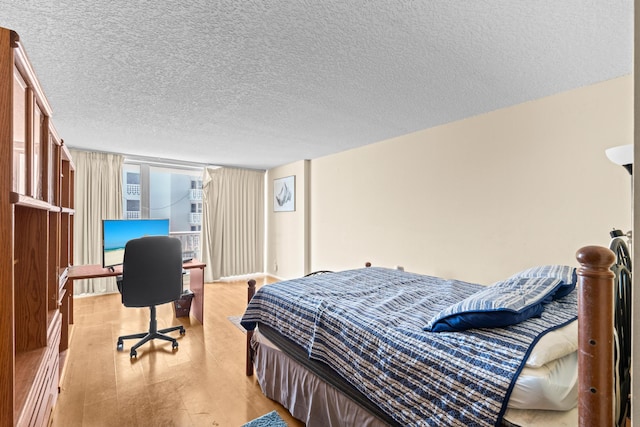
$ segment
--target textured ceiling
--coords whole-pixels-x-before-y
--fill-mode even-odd
[[[0,0],[0,25],[18,32],[54,110],[54,123],[69,147],[183,161],[264,169],[303,159],[311,159],[631,73],[633,44],[633,2],[629,0],[563,0],[517,1],[509,0],[389,1],[295,0],[283,1],[205,0],[177,2],[147,0],[77,1]]]

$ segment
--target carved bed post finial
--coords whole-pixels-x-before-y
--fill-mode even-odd
[[[248,283],[248,288],[247,303],[249,303],[253,297],[255,293],[256,282],[254,279],[250,279],[247,283]]]
[[[249,376],[253,375],[253,363],[252,365],[253,357],[253,351],[251,346],[251,342],[253,331],[246,331],[246,375]],[[256,282],[253,278],[248,281],[248,286],[247,305],[251,300],[255,293]]]
[[[598,246],[587,246],[578,250],[576,257],[581,266],[577,269],[578,283],[578,368],[579,378],[578,401],[579,427],[614,425],[614,387],[613,368],[614,364],[613,337],[614,322],[613,317],[614,273],[610,270],[615,260],[615,254],[607,248]]]

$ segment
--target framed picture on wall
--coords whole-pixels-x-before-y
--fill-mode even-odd
[[[295,211],[295,176],[289,176],[274,180],[273,199],[274,212],[288,212]]]

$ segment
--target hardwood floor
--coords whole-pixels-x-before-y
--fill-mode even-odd
[[[183,323],[187,333],[179,339],[179,348],[173,353],[170,342],[155,340],[139,348],[137,359],[129,359],[129,348],[137,341],[127,340],[123,351],[116,351],[117,336],[148,330],[150,311],[146,308],[127,308],[122,306],[119,293],[74,299],[74,322],[70,347],[67,353],[60,393],[52,415],[51,427],[85,426],[209,426],[236,427],[275,409],[290,427],[304,426],[301,422],[293,419],[286,409],[263,395],[255,377],[245,377],[245,334],[228,320],[227,316],[242,315],[246,303],[246,280],[205,283],[204,326],[192,318],[175,318],[172,303],[157,307],[158,329]],[[267,278],[258,278],[258,286],[273,281]],[[171,336],[180,336],[176,331]]]

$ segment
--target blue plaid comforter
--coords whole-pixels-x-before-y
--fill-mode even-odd
[[[372,267],[284,281],[262,287],[250,302],[242,319],[242,325],[249,330],[255,328],[256,322],[264,323],[300,345],[310,357],[326,363],[399,423],[408,426],[431,425],[487,426],[500,424],[512,389],[533,345],[545,333],[577,319],[577,299],[576,291],[547,305],[541,316],[506,328],[468,330],[464,332],[427,332],[422,330],[434,314],[482,289],[482,285],[443,279],[383,268]]]

